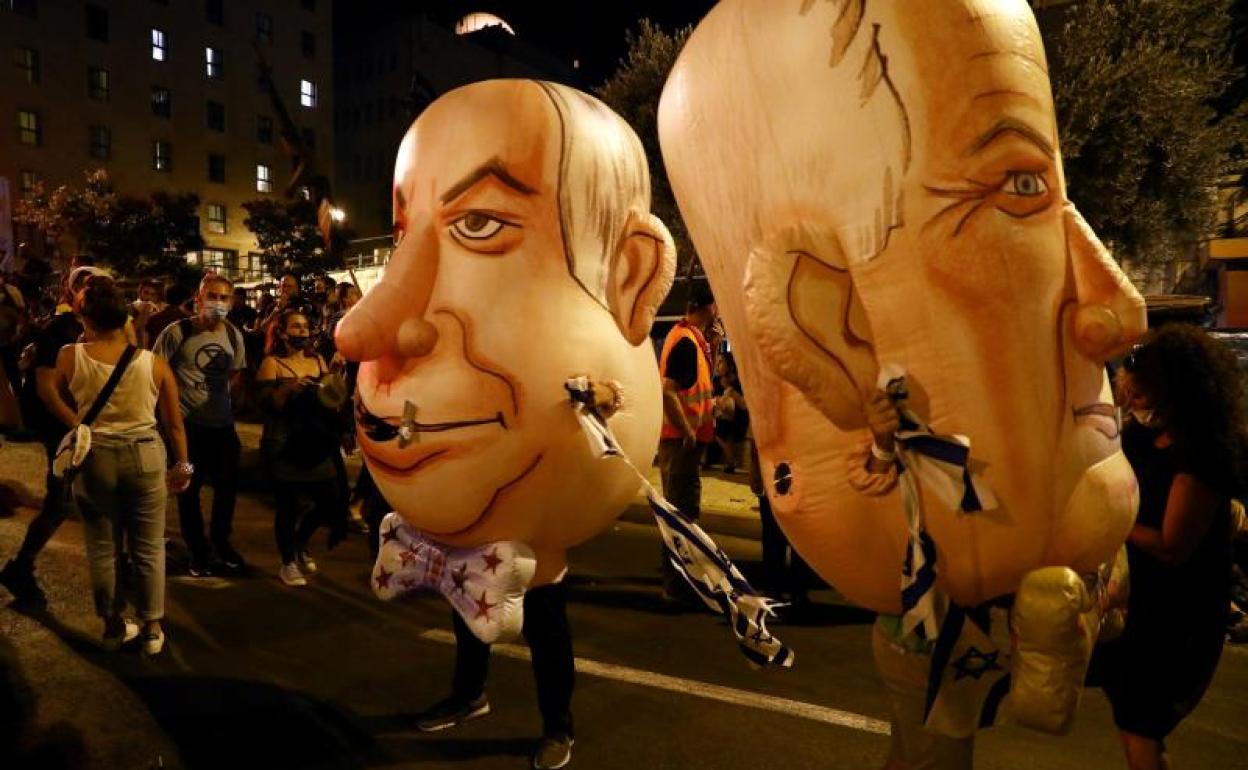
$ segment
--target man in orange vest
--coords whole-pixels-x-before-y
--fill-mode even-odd
[[[687,306],[685,316],[669,331],[660,354],[659,369],[663,387],[664,418],[658,455],[663,492],[666,499],[693,520],[699,518],[701,490],[700,469],[702,455],[714,436],[712,378],[712,350],[707,338],[717,317],[714,300],[708,289],[695,288]],[[664,557],[663,564],[665,595],[672,598],[684,588],[683,582]]]

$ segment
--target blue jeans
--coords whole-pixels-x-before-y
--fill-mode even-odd
[[[119,561],[123,534],[128,543],[136,580],[138,616],[145,621],[160,620],[163,615],[165,584],[165,552],[164,541],[166,502],[165,472],[166,452],[159,435],[153,432],[123,439],[94,434],[91,452],[74,482],[74,493],[84,522],[86,545],[96,613],[103,618],[119,617],[127,602],[118,587]]]

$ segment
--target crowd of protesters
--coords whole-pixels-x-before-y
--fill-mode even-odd
[[[9,441],[39,441],[47,459],[46,494],[19,547],[0,569],[0,582],[19,602],[39,606],[47,601],[35,573],[36,558],[66,518],[76,509],[83,520],[96,611],[104,622],[102,646],[112,650],[137,637],[146,653],[157,654],[165,643],[161,627],[165,574],[165,494],[175,494],[189,577],[249,573],[248,564],[232,543],[241,449],[236,419],[262,420],[261,459],[275,502],[274,539],[282,564],[278,577],[288,586],[302,586],[316,569],[308,541],[318,527],[329,527],[331,546],[343,538],[349,525],[365,531],[369,526],[349,511],[351,491],[343,453],[353,451],[351,397],[354,369],[335,354],[332,332],[361,295],[358,287],[317,275],[304,281],[290,272],[281,276],[276,296],[239,287],[223,276],[209,273],[195,288],[145,279],[126,290],[104,270],[79,257],[50,292],[48,271],[0,276],[0,430]],[[89,423],[91,452],[73,473],[54,473],[59,448],[68,434]],[[388,508],[364,470],[357,485],[375,529]],[[123,618],[126,593],[133,594],[141,626]],[[206,523],[200,500],[204,485],[212,488],[210,516]]]

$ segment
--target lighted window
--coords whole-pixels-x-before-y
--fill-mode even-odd
[[[88,95],[93,99],[99,101],[108,101],[110,87],[108,71],[100,68],[92,67],[88,67]]]
[[[223,204],[209,203],[207,206],[208,230],[210,233],[223,234],[227,232],[226,213],[226,208]]]
[[[223,77],[223,61],[222,52],[218,49],[211,47],[206,47],[205,51],[206,73],[208,78],[217,79]]]
[[[42,176],[37,172],[29,170],[21,170],[19,173],[19,183],[21,196],[24,197],[28,196],[34,192],[36,186],[42,183]]]
[[[208,154],[208,175],[209,181],[217,183],[225,183],[225,156],[218,154]]]
[[[111,157],[111,133],[110,129],[104,126],[93,125],[88,128],[89,142],[89,156],[94,159],[108,161]]]
[[[272,18],[269,14],[261,12],[257,12],[256,17],[256,41],[262,44],[271,44],[273,40],[273,23]]]
[[[18,126],[20,143],[31,146],[40,146],[42,141],[41,123],[39,113],[32,111],[18,111]]]
[[[259,192],[272,192],[271,168],[265,164],[257,164],[256,169],[256,190]]]
[[[214,101],[208,101],[206,105],[207,127],[211,130],[221,132],[225,132],[225,108],[224,104]]]
[[[153,86],[151,93],[151,106],[153,114],[159,116],[167,118],[171,116],[171,92],[166,88],[158,86]]]
[[[153,144],[153,169],[157,171],[168,172],[172,170],[172,149],[171,142],[164,140],[155,140]]]
[[[166,39],[165,33],[161,30],[154,28],[150,29],[151,49],[151,56],[153,60],[160,61],[165,61],[167,56]]]
[[[272,144],[273,138],[273,123],[272,118],[265,116],[258,116],[257,123],[257,142],[264,144]]]
[[[315,108],[317,105],[317,91],[316,86],[313,82],[306,80],[300,80],[300,103],[302,107]]]
[[[206,269],[232,276],[236,273],[238,261],[237,250],[206,248],[200,253],[193,252],[188,255],[188,260],[192,260]]]
[[[17,46],[14,50],[14,63],[21,79],[30,84],[39,84],[41,77],[41,73],[39,52],[35,49]]]

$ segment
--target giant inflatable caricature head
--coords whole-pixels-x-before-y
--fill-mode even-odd
[[[696,28],[669,80],[660,107],[660,137],[673,189],[718,299],[745,383],[765,476],[780,523],[804,556],[848,597],[876,610],[897,612],[905,529],[899,492],[873,496],[852,478],[865,457],[863,397],[875,388],[879,366],[897,363],[909,373],[911,405],[937,432],[965,434],[1001,506],[981,514],[955,514],[924,493],[928,529],[937,543],[943,587],[966,605],[1015,590],[1022,574],[1044,564],[1089,569],[1112,556],[1134,519],[1135,481],[1120,449],[1103,362],[1142,333],[1144,304],[1066,197],[1044,51],[1033,15],[1023,0],[723,0]]]
[[[649,171],[640,142],[627,124],[598,100],[566,87],[537,81],[505,80],[473,84],[443,95],[416,120],[402,141],[396,164],[393,195],[397,247],[383,278],[346,317],[337,330],[337,343],[347,357],[361,362],[358,385],[361,448],[381,491],[408,523],[452,547],[504,540],[526,542],[542,558],[593,536],[629,504],[637,492],[636,476],[624,464],[593,460],[563,388],[567,377],[580,375],[621,384],[625,408],[611,420],[614,433],[630,457],[650,458],[657,444],[661,415],[659,380],[648,334],[657,307],[670,287],[674,269],[673,243],[664,225],[649,213]],[[407,408],[416,438],[409,444],[396,435]]]

